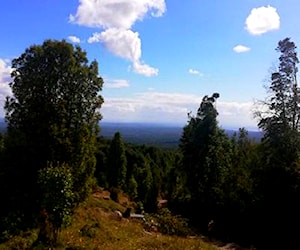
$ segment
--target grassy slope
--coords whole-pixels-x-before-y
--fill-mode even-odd
[[[199,238],[191,239],[187,238],[163,235],[159,233],[149,232],[145,231],[141,222],[123,219],[118,221],[111,218],[112,211],[118,209],[124,211],[125,207],[110,200],[104,200],[100,192],[89,197],[89,199],[78,207],[75,212],[72,224],[67,228],[62,230],[59,237],[59,246],[55,249],[94,249],[117,250],[124,249],[128,250],[170,249],[168,250],[197,249],[211,250],[217,248],[211,244],[206,243]],[[29,249],[37,237],[38,230],[32,230],[14,237],[5,243],[0,244],[0,249]],[[42,246],[33,248],[34,249],[44,249]]]

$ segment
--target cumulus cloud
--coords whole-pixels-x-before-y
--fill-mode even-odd
[[[139,37],[139,33],[131,30],[125,30],[116,28],[112,28],[104,31],[100,33],[94,33],[88,40],[89,43],[101,42],[110,52],[122,58],[129,60],[133,63],[133,70],[137,73],[147,76],[154,76],[158,74],[158,69],[153,68],[148,65],[141,62],[140,60],[142,52],[141,49],[141,41]]]
[[[190,69],[188,70],[189,74],[203,76],[203,74],[199,71],[194,69]]]
[[[105,79],[104,82],[104,87],[109,88],[125,88],[130,86],[129,82],[127,80],[121,79]]]
[[[138,32],[134,32],[130,30],[122,30],[115,28],[108,29],[100,33],[94,33],[93,36],[88,39],[88,43],[100,42],[104,44],[104,45],[109,51],[118,56],[132,61],[138,61],[141,56],[141,43]]]
[[[0,106],[1,104],[0,112],[0,116],[3,117],[4,115],[3,107],[7,96],[13,95],[12,94],[10,86],[9,88],[9,83],[11,80],[10,74],[12,70],[10,66],[9,65],[9,61],[2,59],[0,59]]]
[[[250,130],[254,129],[257,130],[257,122],[253,117],[253,108],[254,104],[251,102],[237,102],[219,101],[217,104],[218,113],[219,113],[218,119],[219,119],[221,125],[224,126],[236,129],[243,127],[244,127]]]
[[[100,42],[111,52],[117,56],[132,61],[132,68],[134,72],[147,76],[154,76],[158,74],[158,69],[152,67],[146,64],[141,61],[141,41],[139,37],[139,33],[131,30],[136,21],[142,21],[148,12],[152,16],[157,17],[162,16],[166,10],[166,5],[164,0],[113,0],[80,0],[79,3],[76,14],[69,17],[69,22],[90,27],[98,27],[104,29],[104,31],[98,33],[94,33],[88,40],[89,43]]]
[[[68,38],[71,42],[76,43],[80,43],[81,41],[79,40],[81,39],[75,36],[68,36]]]
[[[135,72],[142,75],[147,76],[147,77],[154,76],[158,75],[158,72],[159,70],[141,62],[139,60],[133,63],[133,68],[134,72]]]
[[[109,28],[117,28],[130,29],[137,20],[142,20],[149,11],[152,16],[158,17],[162,15],[166,10],[166,5],[164,0],[120,0],[116,1],[108,0],[81,0],[75,15],[70,15],[69,20],[71,22],[90,27],[98,27],[106,29]]]
[[[275,7],[269,6],[263,6],[261,7],[252,9],[251,12],[247,18],[245,23],[246,25],[246,29],[250,34],[255,35],[259,35],[267,32],[270,31],[279,29],[280,25],[280,17]]]
[[[238,45],[234,47],[233,50],[237,53],[242,53],[250,51],[250,48],[243,45]]]
[[[164,93],[152,91],[139,93],[130,98],[106,97],[101,111],[105,121],[144,122],[154,123],[156,122],[173,124],[175,123],[184,125],[187,121],[187,113],[191,112],[195,115],[203,97],[200,97],[195,95],[175,93]],[[249,129],[253,129],[257,128],[256,123],[252,115],[252,102],[233,102],[217,101],[216,105],[219,113],[218,119],[222,127],[227,127],[234,128],[245,127]]]

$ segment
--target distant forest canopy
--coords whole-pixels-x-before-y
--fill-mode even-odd
[[[156,146],[166,148],[178,148],[179,144],[182,133],[183,126],[175,125],[160,124],[138,123],[124,123],[104,122],[100,122],[100,135],[108,139],[112,139],[114,135],[117,131],[121,133],[123,138],[125,142],[143,145],[143,144],[148,145]],[[263,132],[259,131],[248,131],[248,135],[249,139],[258,142],[263,138]],[[225,133],[230,137],[234,136],[239,130],[234,130],[224,129]]]
[[[124,122],[120,123],[112,122],[102,122],[102,120],[99,124],[100,128],[99,135],[107,139],[112,139],[116,132],[120,132],[124,141],[130,143],[141,145],[154,146],[165,148],[177,148],[179,144],[182,133],[183,126],[175,125],[161,124],[139,123],[128,123]],[[260,142],[263,136],[263,132],[259,131],[248,131],[248,136],[250,140],[254,140],[256,142]],[[234,136],[239,131],[237,130],[224,129],[225,133],[230,137]],[[5,133],[6,127],[5,121],[0,119],[0,132]]]
[[[222,96],[218,93],[204,96],[195,115],[188,115],[186,124],[180,131],[178,147],[172,148],[134,143],[124,140],[123,131],[114,131],[109,139],[101,135],[101,106],[104,101],[100,94],[102,89],[103,81],[98,71],[98,62],[89,63],[86,54],[79,46],[75,47],[65,41],[47,40],[42,44],[29,47],[17,58],[12,61],[12,81],[10,85],[13,95],[7,98],[5,106],[7,130],[0,134],[0,240],[4,241],[26,229],[39,227],[38,240],[46,244],[56,242],[61,228],[68,225],[74,209],[88,197],[94,188],[101,187],[110,191],[114,200],[118,201],[118,193],[125,192],[134,203],[136,212],[157,213],[157,199],[167,199],[169,212],[186,218],[190,226],[202,234],[225,241],[233,241],[245,246],[254,246],[260,249],[295,249],[300,231],[296,226],[300,223],[300,92],[297,82],[298,60],[295,43],[289,37],[278,42],[276,50],[279,54],[279,66],[271,73],[266,99],[259,101],[254,114],[263,133],[261,140],[253,140],[246,129],[242,128],[230,135],[220,127],[217,120],[218,113],[215,101]],[[150,133],[149,138],[161,138],[171,131],[160,128]],[[140,135],[146,138],[146,131]],[[51,230],[45,231],[47,225]]]

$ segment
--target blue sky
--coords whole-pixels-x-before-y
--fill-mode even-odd
[[[300,0],[189,0],[185,1],[167,0],[48,0],[41,1],[34,0],[11,0],[2,2],[0,10],[1,37],[0,42],[0,103],[2,107],[7,95],[11,94],[8,86],[11,60],[23,53],[26,48],[33,44],[40,44],[46,39],[64,39],[75,44],[79,44],[87,53],[89,59],[99,61],[99,73],[104,79],[104,87],[101,93],[105,101],[101,110],[103,121],[131,122],[171,123],[183,125],[187,122],[187,114],[190,110],[195,114],[203,96],[217,92],[221,94],[217,102],[219,124],[225,128],[234,128],[245,127],[251,130],[256,128],[257,121],[253,118],[252,111],[255,100],[263,100],[267,94],[263,86],[268,83],[271,69],[277,66],[279,54],[275,51],[278,41],[290,36],[296,44],[300,43],[300,12]],[[0,109],[0,116],[3,115],[3,109]]]

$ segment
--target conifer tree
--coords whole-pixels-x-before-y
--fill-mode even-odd
[[[276,247],[283,248],[281,247],[290,248],[290,244],[296,243],[299,231],[292,230],[291,222],[298,224],[300,221],[299,211],[300,207],[299,197],[300,193],[299,163],[300,151],[300,135],[299,131],[300,113],[300,103],[299,88],[297,82],[297,74],[298,70],[297,65],[299,62],[297,55],[296,46],[289,37],[279,41],[276,51],[280,52],[278,69],[271,74],[271,83],[269,87],[269,96],[263,103],[265,104],[264,108],[255,113],[259,120],[258,126],[263,130],[264,134],[261,152],[261,168],[257,182],[257,192],[259,196],[261,215],[258,220],[264,220],[265,230],[269,230],[269,235],[280,240],[276,242]],[[270,241],[271,238],[267,238],[262,241]]]
[[[300,105],[300,101],[299,88],[297,82],[297,74],[298,70],[297,65],[299,62],[297,55],[295,42],[294,44],[289,37],[279,41],[276,51],[280,52],[279,63],[278,70],[271,74],[271,83],[268,90],[269,94],[268,98],[264,102],[260,102],[264,104],[264,108],[259,110],[255,113],[259,120],[258,126],[265,132],[264,143],[269,144],[268,148],[271,149],[270,154],[270,160],[275,161],[274,164],[278,163],[287,167],[297,158],[300,148],[299,139]]]
[[[186,201],[190,206],[191,210],[188,215],[202,224],[197,226],[202,226],[206,227],[207,223],[212,217],[217,216],[224,204],[225,191],[224,187],[226,183],[231,163],[231,145],[229,140],[224,131],[219,128],[217,120],[217,111],[215,107],[215,102],[219,95],[217,92],[210,97],[204,96],[197,113],[196,117],[190,116],[188,123],[184,128],[180,144],[180,148],[183,154],[182,165],[182,171],[186,178],[186,186],[190,193],[184,197]]]
[[[108,176],[109,184],[111,187],[126,189],[126,184],[127,164],[127,160],[125,152],[125,148],[120,132],[116,132],[111,142],[108,159]]]

